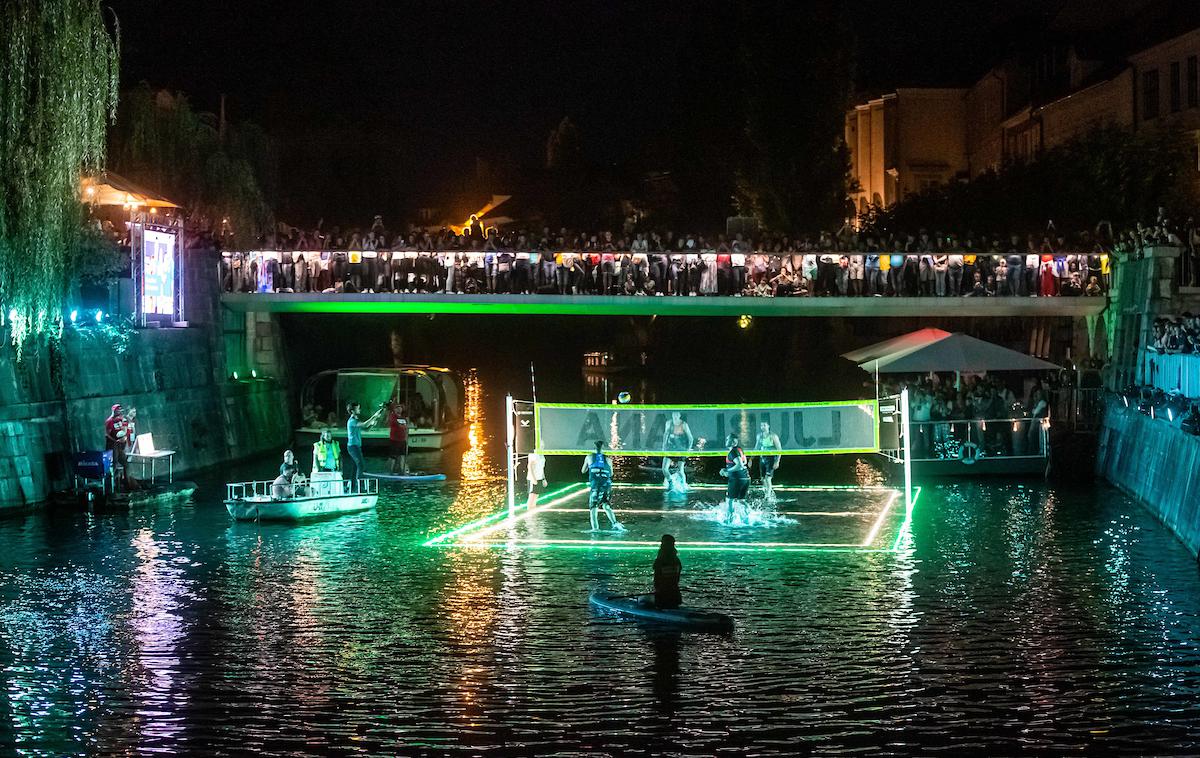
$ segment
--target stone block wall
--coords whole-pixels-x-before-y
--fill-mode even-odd
[[[1200,551],[1200,437],[1188,434],[1160,419],[1152,419],[1117,401],[1109,403],[1100,439],[1096,470],[1111,482],[1139,500],[1180,538],[1194,554]]]

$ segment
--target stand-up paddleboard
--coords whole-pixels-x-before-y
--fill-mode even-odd
[[[670,624],[699,631],[724,632],[732,631],[734,624],[732,617],[723,614],[696,608],[682,607],[671,609],[660,609],[650,604],[644,605],[640,603],[638,598],[611,596],[596,592],[592,592],[589,599],[591,604],[603,609],[617,613],[658,623]]]
[[[401,474],[379,473],[366,473],[362,476],[389,481],[412,482],[426,482],[443,481],[447,478],[445,474],[437,473],[424,474],[420,473]]]

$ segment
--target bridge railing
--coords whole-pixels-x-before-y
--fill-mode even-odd
[[[232,251],[223,253],[216,272],[220,287],[226,292],[269,293],[405,292],[491,294],[769,295],[912,296],[1097,296],[1109,293],[1110,270],[1106,256],[1064,255],[1009,270],[1003,256],[952,254],[940,262],[931,254],[888,255],[833,251],[778,254],[764,253],[734,254],[711,251],[647,253],[612,251],[519,252],[382,250],[366,251]],[[977,273],[981,283],[973,285]]]

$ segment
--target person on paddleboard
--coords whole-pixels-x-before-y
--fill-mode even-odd
[[[660,547],[653,565],[654,575],[654,593],[653,597],[655,606],[664,609],[671,609],[678,608],[682,602],[679,584],[682,568],[675,545],[675,537],[670,534],[664,534],[661,539]]]
[[[729,448],[726,458],[726,465],[719,473],[727,478],[726,521],[732,523],[736,504],[740,503],[743,511],[745,507],[745,500],[749,491],[750,479],[746,456],[740,445],[739,437],[735,434],[731,434],[727,437],[726,444]]]
[[[769,501],[775,501],[775,496],[773,489],[773,476],[779,465],[780,461],[780,455],[764,455],[758,457],[765,498]],[[779,435],[771,431],[769,422],[761,421],[755,447],[757,450],[776,451],[781,451],[782,447]]]
[[[598,531],[598,509],[603,508],[612,529],[622,531],[626,528],[616,519],[611,507],[612,465],[606,455],[602,452],[603,442],[598,440],[595,444],[595,452],[586,456],[581,469],[581,473],[587,473],[589,478],[589,511],[591,531]]]

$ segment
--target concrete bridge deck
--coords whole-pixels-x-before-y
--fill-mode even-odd
[[[728,297],[664,297],[525,295],[405,294],[227,293],[221,297],[223,305],[237,312],[305,313],[531,315],[631,315],[694,316],[817,317],[1080,317],[1100,314],[1108,304],[1108,297],[955,297],[800,297],[778,298]]]

